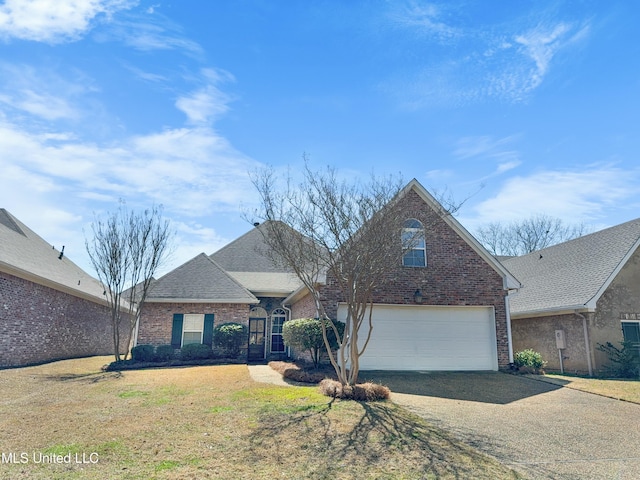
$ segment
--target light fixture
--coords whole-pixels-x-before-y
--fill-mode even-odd
[[[418,287],[415,292],[413,297],[416,304],[421,304],[423,299],[423,296],[421,291]]]

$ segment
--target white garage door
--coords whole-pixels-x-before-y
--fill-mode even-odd
[[[373,309],[373,334],[368,346],[360,361],[360,369],[367,370],[498,370],[494,311],[492,307],[449,307],[401,305],[375,305]],[[340,305],[338,311],[338,319],[342,321],[346,320],[346,306]],[[366,325],[360,331],[360,337],[366,336]],[[359,344],[365,340],[361,337]]]

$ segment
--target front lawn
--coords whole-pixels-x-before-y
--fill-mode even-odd
[[[570,388],[622,400],[640,404],[640,380],[616,379],[603,379],[551,374],[547,374],[543,377],[564,386]]]
[[[390,479],[441,478],[511,479],[521,477],[495,460],[480,453],[390,402],[362,403],[329,399],[319,393],[317,387],[283,387],[254,383],[245,365],[211,366],[118,372],[101,372],[100,367],[111,359],[97,358],[64,361],[41,366],[0,371],[0,448],[2,455],[0,478],[23,479],[206,479],[255,479],[294,478],[319,479],[386,478]]]

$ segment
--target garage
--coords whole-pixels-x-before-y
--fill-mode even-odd
[[[494,370],[498,370],[494,307],[456,306],[382,305],[373,305],[373,330],[372,337],[366,350],[360,360],[360,369],[365,370]],[[346,318],[346,304],[338,307],[338,319],[343,322]],[[366,337],[366,327],[360,331],[362,337]],[[364,338],[360,338],[360,344],[364,343]]]

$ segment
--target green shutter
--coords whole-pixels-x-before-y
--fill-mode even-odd
[[[182,341],[183,319],[183,314],[174,314],[173,317],[172,329],[171,344],[174,349],[178,349],[181,348]]]
[[[213,338],[213,334],[214,314],[205,314],[204,317],[203,343],[207,345],[212,346]]]

